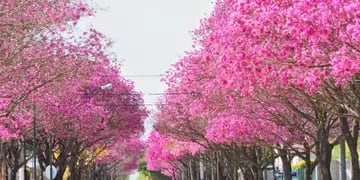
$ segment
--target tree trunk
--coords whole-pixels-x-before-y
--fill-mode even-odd
[[[63,178],[64,172],[65,174],[66,166],[64,165],[58,165],[58,171],[56,175],[55,180],[62,180]]]
[[[0,142],[0,167],[1,165],[0,170],[0,179],[4,179],[5,180],[6,178],[6,167],[5,152],[5,148],[6,144],[4,142]]]
[[[78,176],[77,178],[78,173],[75,166],[76,166],[76,164],[75,159],[73,160],[71,160],[69,166],[70,173],[70,177],[69,180],[78,180]]]
[[[346,117],[340,117],[341,126],[344,136],[349,148],[351,156],[351,164],[352,180],[359,180],[360,178],[360,169],[357,150],[359,125],[359,122],[356,120],[354,120],[352,130],[352,134]]]
[[[264,178],[263,174],[263,170],[259,168],[257,168],[256,180],[263,180]]]
[[[332,180],[330,168],[331,158],[331,151],[327,150],[323,148],[319,148],[322,149],[323,149],[320,153],[322,152],[324,154],[322,155],[318,154],[319,158],[319,166],[322,177],[321,179],[324,180]],[[327,147],[331,147],[329,146],[324,146]]]
[[[291,159],[286,155],[288,155],[286,149],[281,149],[279,148],[278,150],[279,152],[283,167],[283,170],[284,180],[290,180],[292,179],[291,172]]]
[[[216,156],[216,180],[220,180],[220,175],[221,171],[220,173],[220,168],[219,165],[220,167],[219,162],[219,158],[217,154]]]
[[[40,179],[43,180],[44,180],[43,172],[41,168],[40,169],[40,173],[39,171],[40,175]]]
[[[281,158],[282,160],[283,166],[284,180],[292,180],[291,171],[291,162],[289,160]]]
[[[16,176],[17,172],[16,170],[11,170],[10,174],[10,178],[9,176],[10,180],[16,180]]]
[[[358,146],[356,145],[354,147],[350,148],[350,144],[349,146],[351,157],[351,166],[352,178],[350,179],[355,180],[359,180],[360,178],[360,172],[358,156],[357,148],[353,148]],[[357,144],[358,143],[353,143],[356,144]]]
[[[312,180],[312,174],[315,168],[317,163],[316,164],[316,160],[315,162],[311,162],[310,156],[311,148],[310,148],[306,145],[304,145],[305,149],[305,159],[303,159],[305,162],[305,180]]]
[[[316,145],[316,154],[319,160],[318,161],[319,168],[321,173],[321,180],[332,180],[330,168],[331,159],[332,151],[332,146],[329,142],[328,138],[328,134],[325,130],[324,128],[320,128],[317,133],[318,142]]]
[[[233,178],[234,180],[238,180],[238,175],[236,174],[238,174],[237,171],[236,166],[234,166],[233,169]]]
[[[313,163],[311,163],[310,154],[310,150],[307,150],[305,158],[305,180],[312,180],[312,173],[314,169],[317,166]]]
[[[16,177],[17,173],[20,168],[21,167],[17,164],[15,164],[15,167],[10,167],[12,168],[9,167],[8,171],[9,177],[7,177],[11,180],[16,180],[17,178]]]
[[[0,175],[0,179],[6,179],[6,163],[5,159],[1,159],[1,164]]]
[[[190,180],[195,180],[193,169],[193,165],[192,160],[189,160],[188,165],[189,166],[189,170]]]
[[[214,162],[215,157],[214,156],[213,154],[211,157],[211,164],[210,162],[211,170],[211,180],[215,180],[216,174],[216,170],[215,172],[216,167],[214,166],[216,166],[216,162]]]
[[[247,179],[256,180],[263,180],[264,178],[263,174],[263,170],[262,169],[255,166],[252,166],[248,171],[244,173],[244,179],[249,180]]]
[[[252,172],[252,170],[250,170],[247,166],[246,168],[242,168],[241,171],[242,171],[242,175],[243,179],[242,180],[254,179],[255,178]]]
[[[57,171],[56,178],[54,179],[58,180],[62,180],[65,172],[66,170],[67,161],[67,157],[66,157],[68,153],[67,149],[65,145],[61,144],[61,141],[59,141],[59,145],[60,153],[58,157],[55,162],[56,162],[57,167],[58,169],[58,173]]]

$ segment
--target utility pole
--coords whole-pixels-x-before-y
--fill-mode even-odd
[[[34,103],[33,106],[33,164],[34,168],[33,179],[36,180],[37,180],[37,171],[36,164],[37,150],[37,146],[36,129],[36,107]]]
[[[52,147],[52,138],[50,135],[49,150],[49,159],[50,173],[50,180],[53,180],[53,172],[52,163],[53,159],[52,154],[53,156]]]
[[[343,140],[340,144],[340,179],[342,180],[346,180],[346,160],[345,145],[345,140]]]

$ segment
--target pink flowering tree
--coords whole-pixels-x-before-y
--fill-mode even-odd
[[[143,121],[147,113],[144,107],[141,95],[135,91],[132,83],[122,78],[117,70],[109,64],[98,62],[85,61],[84,69],[79,69],[77,76],[68,80],[43,89],[44,95],[36,97],[36,103],[38,108],[37,125],[39,128],[39,139],[43,142],[44,162],[44,166],[48,164],[49,160],[46,155],[48,150],[49,137],[53,136],[55,139],[54,146],[61,153],[55,162],[61,170],[58,176],[61,177],[66,167],[70,166],[71,178],[76,179],[80,178],[87,163],[81,155],[86,151],[93,149],[105,149],[114,152],[118,144],[127,142],[129,139],[140,138],[143,131]],[[113,87],[110,89],[101,89],[101,86],[110,83]],[[134,158],[126,164],[134,164]],[[120,156],[125,156],[125,154],[118,152]],[[128,165],[127,171],[133,166]],[[79,164],[80,161],[86,164]],[[135,152],[134,157],[138,157]]]
[[[301,138],[293,136],[291,134],[301,134],[299,130],[295,133],[291,126],[297,126],[294,124],[289,125],[285,128],[283,124],[279,129],[279,124],[284,122],[275,121],[275,117],[269,122],[270,113],[264,109],[265,104],[261,104],[254,100],[246,100],[240,97],[237,92],[228,92],[227,96],[219,87],[221,86],[214,79],[211,71],[206,71],[211,68],[207,67],[205,63],[197,63],[198,59],[190,54],[175,65],[168,79],[169,88],[163,101],[161,101],[160,112],[157,117],[155,128],[162,133],[186,140],[194,140],[203,145],[209,150],[214,148],[217,151],[223,151],[221,154],[231,151],[242,152],[232,146],[227,150],[227,145],[231,143],[238,143],[247,146],[254,145],[261,140],[262,146],[269,145],[274,146],[278,143],[292,144]],[[257,168],[262,175],[262,169],[268,165],[265,160],[262,164],[253,159],[243,151],[244,155],[243,160],[249,158],[249,161],[253,161],[260,164]],[[224,166],[230,164],[247,165],[250,163],[238,163],[239,159],[229,158],[230,163],[224,163]],[[275,105],[271,106],[272,112],[285,110],[285,108],[279,109]],[[234,170],[231,166],[230,171]]]
[[[334,87],[346,87],[351,83],[356,80],[357,66],[356,60],[358,56],[356,27],[358,19],[358,2],[354,1],[328,2],[287,1],[265,2],[241,1],[219,1],[213,14],[196,33],[200,36],[197,40],[204,51],[199,63],[211,63],[217,73],[216,80],[221,83],[225,92],[237,90],[244,97],[252,97],[260,90],[272,88],[278,86],[273,82],[278,82],[280,87],[302,96],[303,101],[310,105],[310,112],[299,106],[295,106],[290,98],[278,99],[296,114],[310,122],[315,120],[317,127],[324,130],[323,132],[317,131],[321,135],[317,137],[320,143],[317,147],[320,166],[325,179],[330,179],[329,163],[331,158],[331,150],[332,145],[327,138],[331,134],[332,124],[338,120],[338,108],[346,109],[352,115],[356,116],[356,110],[352,109],[357,104],[355,92],[347,93],[345,88],[342,94],[335,94]],[[318,100],[323,98],[323,88],[335,95],[335,99],[328,98],[327,103],[319,106]],[[318,149],[324,147],[323,151]],[[343,106],[348,103],[348,107]],[[328,152],[324,154],[320,152]]]
[[[175,65],[169,73],[174,75],[168,79],[169,89],[175,89],[180,92],[195,93],[196,98],[192,97],[190,101],[183,97],[185,107],[181,107],[181,113],[185,112],[194,117],[200,117],[210,122],[214,120],[210,127],[223,130],[225,134],[209,130],[208,136],[220,142],[226,140],[226,136],[233,140],[250,140],[255,137],[246,134],[257,132],[255,127],[250,128],[252,118],[258,120],[256,124],[273,124],[276,128],[266,129],[265,134],[279,131],[275,129],[286,127],[290,132],[296,130],[299,134],[296,138],[307,137],[311,143],[316,142],[314,150],[324,179],[331,179],[329,167],[332,147],[342,139],[337,125],[340,119],[341,129],[353,152],[352,164],[354,179],[358,177],[358,160],[356,150],[358,127],[358,73],[358,40],[359,3],[355,1],[273,1],[269,2],[251,1],[230,1],[217,1],[212,15],[204,21],[201,27],[195,31],[195,50]],[[241,102],[250,102],[255,99],[260,107],[266,105],[260,112],[255,112],[244,105],[240,106]],[[270,114],[272,118],[268,120],[264,114]],[[281,139],[272,138],[270,139],[280,141]],[[307,133],[306,128],[312,130]],[[240,129],[236,126],[245,127]],[[353,129],[349,128],[353,124]],[[252,117],[247,116],[251,113]]]
[[[147,142],[147,150],[146,152],[147,170],[160,171],[164,174],[169,176],[175,178],[177,173],[181,172],[181,169],[179,169],[183,160],[188,156],[194,155],[198,153],[201,148],[200,144],[178,140],[176,138],[161,134],[155,131],[153,131],[150,136]],[[189,165],[185,162],[186,166],[193,166],[190,160]]]
[[[22,143],[13,143],[14,139],[18,139],[23,137],[22,129],[30,123],[32,119],[32,114],[29,108],[21,105],[33,92],[51,82],[54,82],[75,69],[74,64],[74,53],[64,54],[57,52],[56,48],[66,51],[64,47],[65,41],[59,41],[59,38],[55,38],[59,33],[59,29],[69,28],[78,21],[81,16],[86,16],[91,15],[93,11],[83,3],[65,0],[63,1],[43,1],[31,0],[27,1],[19,0],[5,0],[1,2],[1,13],[0,17],[1,25],[0,31],[1,37],[1,48],[0,59],[1,77],[0,82],[1,86],[0,90],[1,94],[0,101],[1,132],[0,136],[2,140],[1,159],[1,179],[5,178],[5,169],[6,161],[11,170],[15,169],[25,162],[17,162],[21,147],[14,147]],[[13,155],[12,160],[4,158],[6,153]],[[69,64],[69,66],[59,66],[59,64]],[[52,40],[48,39],[53,36]],[[9,177],[13,177],[12,173]],[[8,141],[10,146],[7,146]]]
[[[87,166],[92,166],[91,168],[87,167],[87,174],[84,174],[83,178],[89,179],[94,178],[100,178],[105,177],[109,174],[108,170],[112,171],[112,178],[121,175],[127,175],[131,173],[135,169],[138,167],[138,161],[140,157],[143,152],[144,144],[138,137],[134,139],[130,139],[126,142],[120,141],[122,142],[116,142],[111,146],[109,146],[101,151],[97,151],[99,152],[91,155],[94,157],[89,157],[94,160],[94,163],[88,163]]]
[[[1,67],[2,77],[0,82],[2,87],[1,90],[1,118],[10,114],[14,109],[20,103],[30,95],[33,91],[47,83],[61,76],[61,70],[57,71],[53,68],[50,68],[50,64],[54,62],[63,60],[63,57],[52,58],[56,52],[53,48],[55,47],[60,49],[65,43],[64,39],[58,40],[54,39],[48,40],[49,37],[53,37],[59,35],[59,29],[63,29],[69,27],[69,23],[73,24],[77,22],[82,15],[91,15],[93,11],[84,4],[80,2],[72,2],[68,0],[58,1],[47,1],[45,2],[33,0],[28,1],[16,0],[15,1],[3,0],[1,10],[3,12],[0,17],[2,24],[0,32],[1,34]],[[44,79],[45,69],[49,70],[46,79]],[[40,79],[43,81],[35,81]]]
[[[124,79],[120,74],[118,68],[111,64],[115,59],[108,52],[109,42],[102,34],[93,29],[87,30],[80,37],[76,37],[72,30],[81,17],[92,15],[94,11],[81,1],[62,0],[58,1],[20,0],[2,0],[0,19],[2,25],[0,29],[1,41],[0,65],[1,70],[0,125],[0,136],[3,141],[9,141],[11,146],[6,153],[15,156],[6,160],[12,172],[10,176],[14,179],[18,168],[26,162],[18,162],[22,147],[16,141],[30,142],[32,138],[30,124],[34,119],[36,120],[39,145],[38,155],[42,169],[49,164],[48,153],[50,144],[61,153],[54,163],[58,165],[60,170],[58,180],[62,175],[66,166],[70,167],[73,180],[79,177],[76,170],[81,153],[95,147],[114,149],[116,144],[139,138],[143,131],[143,120],[147,113],[144,108],[141,94],[135,91],[133,83]],[[124,170],[128,171],[134,165],[136,154],[133,161],[128,161]],[[108,83],[112,83],[112,89],[100,90],[100,86]],[[5,176],[6,171],[1,171],[1,178]],[[2,156],[2,163],[6,162]],[[5,154],[4,149],[1,154]]]

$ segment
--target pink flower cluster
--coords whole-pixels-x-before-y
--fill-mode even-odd
[[[2,140],[29,138],[28,129],[34,118],[39,131],[38,140],[45,140],[50,136],[54,136],[57,141],[75,139],[85,147],[101,147],[111,144],[110,156],[116,158],[107,158],[108,161],[120,161],[124,162],[124,171],[128,171],[136,166],[142,147],[139,139],[143,132],[143,122],[148,112],[144,107],[141,93],[135,91],[134,84],[121,76],[119,69],[113,62],[116,60],[108,49],[110,45],[109,40],[102,34],[94,29],[88,29],[79,36],[74,32],[75,25],[82,17],[91,16],[96,11],[83,1],[63,0],[0,0],[1,7],[0,20],[0,34],[1,38],[0,47],[0,136]],[[101,90],[100,86],[112,83],[112,88]],[[131,154],[133,150],[138,150],[129,159],[124,160],[125,154]]]
[[[335,86],[346,86],[360,72],[360,2],[356,0],[343,0],[335,1],[327,0],[317,1],[296,0],[286,1],[279,0],[265,1],[243,0],[218,0],[210,17],[201,21],[201,25],[194,33],[194,49],[172,66],[164,80],[168,86],[167,94],[160,102],[156,126],[161,134],[154,134],[148,145],[148,165],[154,169],[160,169],[168,166],[157,162],[176,159],[175,155],[161,148],[166,139],[172,137],[175,131],[179,141],[189,141],[188,133],[196,132],[192,140],[206,144],[202,136],[211,143],[228,143],[233,142],[247,144],[261,141],[267,143],[275,143],[285,141],[301,141],[307,135],[293,128],[303,126],[312,132],[311,125],[304,123],[302,118],[292,113],[285,106],[292,103],[305,112],[310,111],[306,104],[301,105],[301,100],[291,94],[291,89],[296,89],[304,94],[313,95],[326,83],[335,82]],[[160,147],[156,147],[156,143],[160,143]]]

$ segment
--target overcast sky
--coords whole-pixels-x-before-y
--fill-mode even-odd
[[[186,50],[190,49],[192,44],[191,34],[190,32],[199,26],[199,21],[210,13],[213,6],[210,0],[93,0],[95,3],[95,8],[99,10],[94,18],[89,19],[94,28],[105,34],[114,41],[113,50],[116,54],[119,60],[123,60],[121,72],[135,82],[136,89],[144,93],[145,103],[150,105],[155,103],[158,97],[149,93],[161,93],[165,90],[166,86],[159,81],[161,77],[157,76],[153,77],[133,77],[135,76],[164,74],[166,70],[182,56]],[[154,106],[148,106],[150,109]]]
[[[91,18],[91,22],[96,29],[104,33],[114,41],[113,51],[116,53],[119,60],[123,60],[122,75],[159,75],[163,73],[184,54],[183,52],[191,48],[192,42],[190,31],[198,27],[200,19],[204,18],[210,12],[212,5],[209,0],[96,0],[96,8],[104,10],[99,10],[95,18]],[[151,93],[162,92],[166,87],[160,83],[159,77],[136,77],[128,77],[134,80],[136,84],[136,88],[144,93],[146,100],[150,100],[147,94]],[[147,101],[152,105],[153,101]]]

